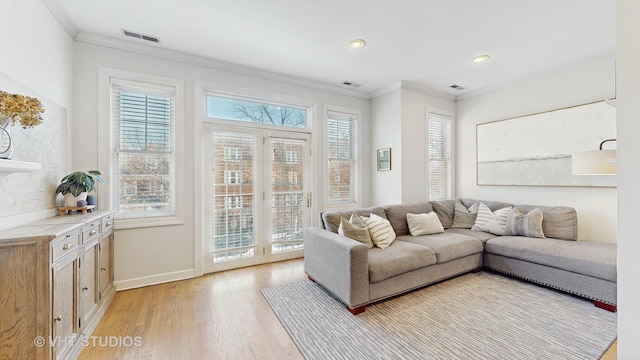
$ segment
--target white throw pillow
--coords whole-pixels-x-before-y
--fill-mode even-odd
[[[476,220],[471,230],[487,232],[497,235],[504,235],[508,215],[511,211],[513,207],[507,207],[492,212],[484,203],[480,203]]]
[[[426,213],[418,214],[407,213],[407,220],[409,231],[412,236],[426,235],[439,233],[443,233],[444,229],[436,213],[435,212]]]
[[[374,244],[371,239],[367,226],[354,212],[351,216],[350,220],[345,219],[347,218],[342,217],[338,230],[338,234],[342,235],[360,242],[366,245],[370,249],[374,247]]]
[[[371,214],[370,217],[361,217],[361,218],[367,226],[372,240],[376,247],[378,247],[382,249],[386,248],[392,244],[396,237],[396,235],[389,221],[375,214]]]

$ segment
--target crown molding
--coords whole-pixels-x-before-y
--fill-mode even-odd
[[[527,82],[539,78],[543,76],[557,74],[579,66],[588,64],[593,62],[610,58],[615,58],[616,53],[615,48],[610,48],[590,55],[575,59],[560,65],[554,66],[519,77],[507,80],[476,90],[462,94],[456,97],[456,101],[464,100],[503,89],[515,85]]]
[[[80,30],[76,24],[60,4],[58,0],[41,0],[44,5],[48,8],[50,12],[56,19],[73,40],[80,32]]]
[[[371,99],[373,99],[384,95],[397,90],[404,89],[409,90],[420,93],[424,95],[432,96],[441,99],[451,101],[456,101],[456,95],[449,94],[435,90],[424,85],[404,80],[401,80],[394,83],[383,88],[378,90],[371,94]]]
[[[364,99],[370,99],[370,94],[342,88],[334,85],[327,84],[250,67],[232,63],[210,58],[162,48],[158,46],[141,43],[137,41],[125,40],[107,36],[82,31],[75,37],[75,41],[111,48],[127,51],[139,54],[157,57],[233,73],[260,78],[307,88],[317,90]]]

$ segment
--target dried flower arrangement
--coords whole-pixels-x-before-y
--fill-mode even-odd
[[[39,99],[17,94],[11,94],[0,90],[0,117],[5,117],[9,118],[9,122],[13,125],[18,121],[23,128],[31,128],[42,123],[43,119],[41,114],[45,111]]]

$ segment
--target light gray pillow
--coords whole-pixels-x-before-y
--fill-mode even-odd
[[[504,235],[508,215],[512,211],[512,207],[506,207],[493,212],[483,203],[479,204],[476,220],[471,230],[481,231],[491,233],[495,235]]]
[[[342,235],[360,242],[366,245],[370,249],[374,247],[374,244],[370,236],[368,228],[366,224],[362,220],[359,216],[354,213],[351,216],[350,221],[343,217],[342,216],[338,230],[338,234]]]
[[[471,229],[475,223],[479,205],[478,201],[472,205],[467,209],[460,200],[457,200],[454,206],[454,215],[452,224],[450,228],[460,228]]]
[[[539,208],[535,208],[525,215],[524,215],[520,209],[516,208],[508,215],[504,235],[519,236],[525,236],[539,238],[545,238],[542,226],[543,218],[543,213]]]
[[[413,236],[426,235],[440,233],[444,233],[444,229],[441,223],[439,218],[435,212],[426,213],[418,214],[407,213],[407,221],[410,233]]]

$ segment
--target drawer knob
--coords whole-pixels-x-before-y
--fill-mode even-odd
[[[95,230],[91,230],[89,233],[90,236],[94,235],[98,232]]]
[[[58,315],[55,319],[54,317],[54,320],[59,322],[60,321],[62,320],[62,315]]]
[[[88,291],[88,286],[87,288],[86,286],[81,289],[84,291]]]
[[[64,244],[62,249],[65,250],[71,249],[70,248],[74,245],[71,243],[66,243]]]
[[[107,223],[106,221],[106,225],[107,227],[112,225],[112,222],[108,221]]]
[[[107,268],[103,267],[102,266],[101,271],[106,271],[106,269]]]

